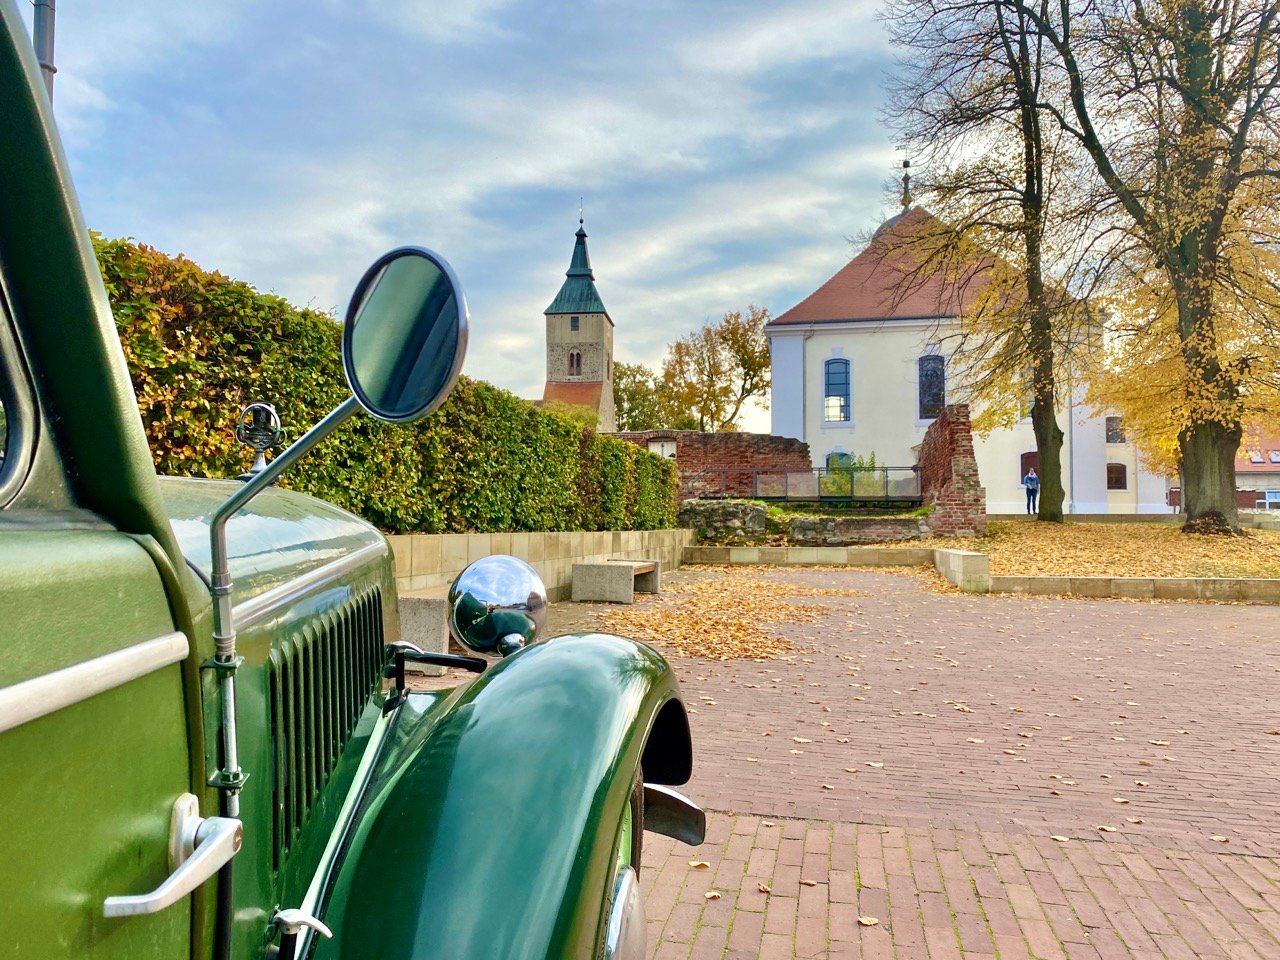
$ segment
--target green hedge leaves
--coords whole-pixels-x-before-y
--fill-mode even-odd
[[[675,526],[677,477],[674,463],[623,441],[595,433],[488,384],[463,378],[442,408],[418,425],[391,426],[362,415],[348,422],[281,483],[336,503],[391,533],[651,529]],[[291,437],[296,438],[348,395],[340,359],[340,327],[327,313],[294,307],[281,298],[130,241],[93,238],[158,472],[170,475],[228,477],[244,471],[251,459],[232,437],[236,414],[248,401],[274,402]]]

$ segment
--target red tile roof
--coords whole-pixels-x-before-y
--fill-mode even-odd
[[[943,223],[922,208],[912,207],[881,225],[866,248],[808,297],[773,320],[770,326],[849,321],[949,317],[958,315],[974,300],[981,285],[972,272],[968,283],[949,281],[941,268],[930,275],[915,275],[919,257],[910,250],[911,243],[934,232],[947,230]]]
[[[1280,435],[1274,432],[1253,430],[1246,428],[1244,434],[1242,445],[1235,462],[1237,473],[1280,473]],[[1255,458],[1260,458],[1262,463],[1254,462]]]
[[[543,403],[555,401],[570,405],[582,405],[598,410],[600,406],[603,385],[600,381],[588,382],[547,382],[544,388]]]

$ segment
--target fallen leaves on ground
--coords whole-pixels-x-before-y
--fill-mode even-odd
[[[859,916],[857,921],[860,926],[869,927],[878,925],[880,922],[878,918],[870,916]]]
[[[715,576],[690,579],[669,586],[663,594],[638,598],[634,605],[604,612],[598,617],[602,629],[648,642],[656,642],[680,654],[721,660],[777,658],[793,651],[794,643],[768,626],[818,622],[830,609],[819,604],[798,602],[808,598],[866,596],[863,590],[807,587],[766,578],[769,567],[738,568],[686,566],[683,570],[714,571]]]
[[[912,545],[965,549],[986,553],[990,558],[990,572],[994,575],[1042,576],[1198,577],[1280,578],[1280,531],[1250,531],[1232,538],[1181,533],[1178,523],[1046,523],[1032,522],[992,522],[985,537],[938,538],[916,541]]]

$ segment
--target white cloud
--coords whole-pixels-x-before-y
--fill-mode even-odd
[[[222,44],[229,53],[259,24],[246,18],[247,0],[207,4],[144,1],[83,16],[65,39],[68,77],[59,80],[59,121],[83,144],[85,131],[131,137],[114,193],[87,205],[114,214],[101,228],[136,236],[311,306],[340,310],[364,266],[387,247],[407,241],[430,244],[457,265],[475,314],[468,372],[532,397],[543,376],[543,315],[568,263],[575,198],[585,193],[592,254],[603,295],[616,320],[619,358],[657,364],[667,343],[704,321],[753,301],[781,311],[829,275],[851,254],[843,238],[860,230],[879,208],[879,183],[893,155],[874,127],[872,95],[863,89],[838,98],[757,89],[752,82],[771,69],[808,64],[823,72],[833,57],[878,53],[884,40],[867,1],[803,0],[672,39],[638,7],[625,25],[615,20],[581,62],[558,56],[544,11],[502,0],[451,3],[403,0],[370,3],[360,44],[334,31],[352,29],[350,5],[331,0],[311,7],[291,51],[317,44],[343,55],[344,84],[353,84],[349,103],[327,91],[308,100],[316,57],[298,56],[272,75],[271,105],[287,111],[280,128],[237,128],[237,103],[219,101],[226,78],[210,75],[207,115],[149,93],[137,78],[163,78],[163,64],[202,44]],[[145,163],[150,125],[175,142],[197,129],[199,148],[169,152],[162,167]],[[507,49],[513,38],[539,50],[537,62],[525,63]],[[547,208],[560,193],[566,209],[549,225]],[[620,57],[616,46],[643,46],[644,57]],[[494,59],[475,54],[486,40],[496,41]],[[416,85],[388,86],[387,77],[411,77]]]
[[[491,38],[508,35],[498,24],[498,15],[514,4],[514,0],[373,0],[367,6],[379,19],[394,29],[408,29],[427,39],[437,42]]]
[[[57,9],[54,58],[58,70],[54,80],[56,112],[60,131],[71,143],[100,133],[105,115],[118,107],[118,100],[110,92],[122,76],[155,72],[165,65],[181,58],[191,47],[219,43],[234,32],[238,22],[250,6],[249,0],[219,0],[213,3],[188,3],[171,0],[132,0],[128,3],[65,3]],[[24,19],[31,17],[24,9]]]
[[[746,76],[762,73],[776,68],[862,52],[885,52],[888,48],[888,38],[876,18],[876,3],[872,0],[809,0],[805,2],[778,5],[766,14],[733,24],[713,35],[690,38],[682,47],[682,57],[687,68]]]

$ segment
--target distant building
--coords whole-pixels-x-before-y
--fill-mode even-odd
[[[1238,506],[1242,508],[1280,510],[1280,433],[1245,430],[1244,447],[1240,452],[1235,463],[1238,492]]]
[[[570,265],[560,291],[544,312],[546,320],[546,381],[542,400],[543,404],[555,402],[588,408],[595,412],[599,431],[611,432],[617,428],[613,387],[613,339],[614,325],[597,291],[586,244],[587,236],[580,219]]]
[[[842,467],[854,456],[875,454],[879,467],[910,467],[926,430],[952,393],[947,336],[959,331],[959,319],[976,292],[939,274],[905,280],[900,254],[913,237],[938,226],[938,221],[921,208],[913,205],[881,225],[866,248],[806,298],[767,325],[772,357],[772,433],[808,442],[814,467]],[[1057,414],[1064,432],[1063,479],[1068,494],[1063,508],[1076,514],[1168,512],[1166,480],[1144,469],[1118,417],[1093,414],[1076,395]],[[989,513],[1024,513],[1025,493],[1020,482],[1030,466],[1039,464],[1030,417],[973,442]]]
[[[1273,427],[1245,426],[1242,446],[1235,460],[1237,509],[1280,511],[1280,434]],[[1175,486],[1170,492],[1170,501],[1175,506],[1181,506],[1181,489]]]

